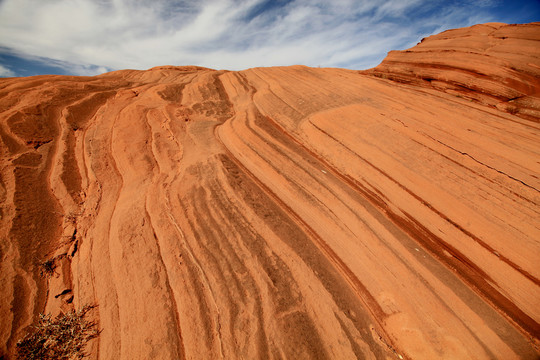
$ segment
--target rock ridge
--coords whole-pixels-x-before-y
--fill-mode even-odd
[[[89,314],[102,332],[86,346],[90,359],[239,359],[243,358],[340,359],[535,359],[539,357],[540,279],[540,122],[540,23],[517,25],[490,23],[433,35],[407,51],[392,52],[378,67],[364,71],[296,66],[227,71],[191,66],[159,66],[145,71],[120,70],[93,77],[51,76],[0,79],[0,314],[0,358],[14,358],[16,344],[41,313],[58,314],[96,304]]]

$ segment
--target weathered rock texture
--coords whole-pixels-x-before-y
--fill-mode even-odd
[[[92,314],[103,333],[87,347],[92,359],[307,359],[437,359],[537,359],[540,329],[540,126],[538,116],[540,25],[486,24],[435,35],[409,51],[392,53],[378,68],[365,72],[292,66],[231,72],[192,67],[159,67],[144,71],[118,71],[94,77],[43,76],[0,80],[1,191],[0,354],[13,354],[14,346],[40,312],[56,313],[88,304],[98,305]],[[40,276],[41,262],[57,265],[53,276]]]
[[[405,83],[438,89],[462,97],[475,100],[488,105],[496,106],[501,110],[533,120],[540,118],[540,107],[538,99],[540,95],[540,48],[539,44],[540,38],[539,23],[519,25],[507,25],[500,23],[491,23],[479,25],[468,28],[449,30],[422,40],[417,46],[405,51],[391,51],[386,59],[379,66],[364,73]]]

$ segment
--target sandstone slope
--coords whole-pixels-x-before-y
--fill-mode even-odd
[[[250,359],[254,358],[413,359],[534,359],[539,356],[540,316],[540,135],[538,90],[540,25],[489,24],[441,33],[404,52],[392,53],[379,67],[365,72],[297,66],[253,69],[238,72],[218,71],[195,67],[158,67],[145,71],[123,70],[92,77],[44,76],[0,80],[1,198],[0,356],[13,354],[15,345],[40,312],[57,313],[88,304],[99,305],[92,313],[103,332],[87,346],[92,359]],[[54,275],[40,277],[40,263],[54,258]]]
[[[519,25],[508,25],[500,23],[481,24],[467,28],[449,30],[422,40],[416,47],[403,51],[391,51],[383,62],[379,66],[364,73],[401,82],[438,89],[455,95],[497,107],[501,110],[533,120],[540,118],[540,109],[538,101],[540,94],[539,62],[540,50],[538,43],[540,41],[539,22]]]

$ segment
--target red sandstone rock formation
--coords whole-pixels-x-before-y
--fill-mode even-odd
[[[364,73],[405,83],[434,88],[488,105],[495,106],[501,110],[533,120],[540,118],[540,109],[538,99],[540,95],[540,79],[538,75],[540,71],[540,47],[538,46],[540,39],[539,23],[519,25],[507,25],[500,23],[488,23],[460,29],[449,30],[422,40],[416,47],[403,51],[391,51],[386,59],[379,66]]]
[[[236,73],[193,67],[161,67],[143,71],[118,71],[93,77],[43,76],[0,80],[0,235],[0,355],[12,356],[16,343],[41,312],[57,313],[90,304],[99,306],[90,312],[103,332],[86,347],[92,359],[210,359],[263,358],[404,359],[537,358],[540,329],[540,223],[539,24],[517,25],[488,24],[448,31],[429,38],[410,50],[392,53],[378,68],[363,72],[338,69],[316,69],[300,66],[250,69]],[[54,275],[40,277],[40,263],[53,259]]]

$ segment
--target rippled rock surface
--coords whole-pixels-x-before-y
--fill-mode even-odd
[[[259,68],[233,72],[193,67],[158,67],[145,71],[123,70],[92,77],[43,76],[0,79],[0,355],[13,356],[15,344],[42,312],[55,314],[97,304],[91,314],[103,332],[86,347],[91,359],[356,359],[514,359],[539,357],[540,311],[540,96],[540,24],[522,25],[484,24],[434,35],[408,51],[394,52],[377,68],[365,71],[310,68],[302,66]]]

